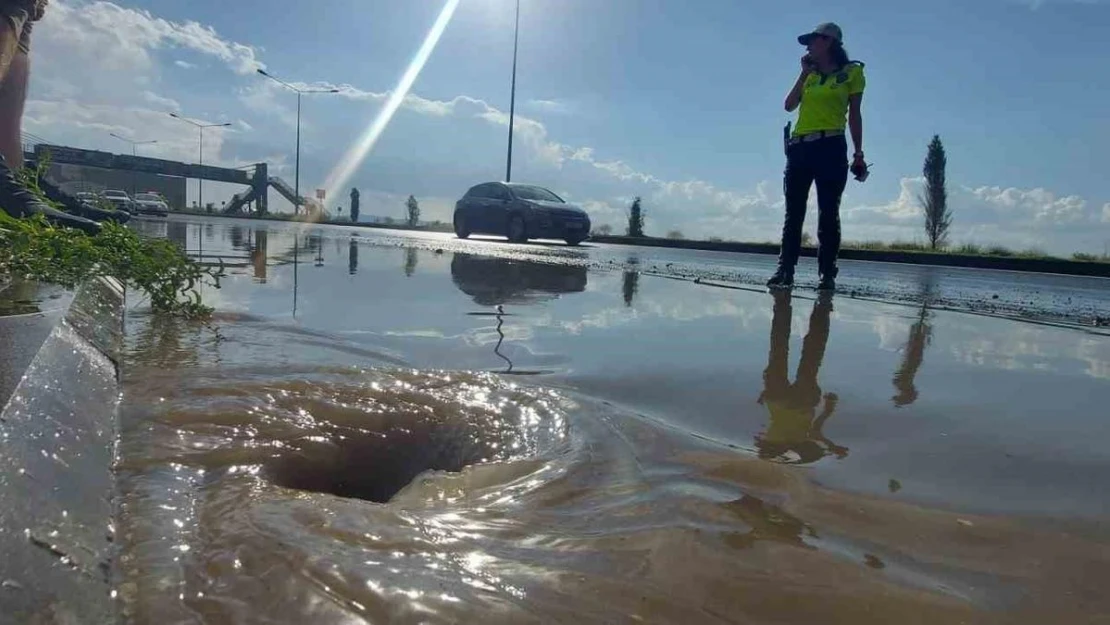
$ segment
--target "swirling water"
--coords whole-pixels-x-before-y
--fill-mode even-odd
[[[762,295],[685,291],[665,280],[552,268],[527,262],[486,262],[469,255],[403,251],[402,272],[380,270],[399,251],[342,239],[348,262],[300,267],[299,314],[284,318],[273,300],[287,303],[292,268],[283,260],[255,263],[214,294],[221,312],[207,325],[189,325],[132,311],[121,418],[118,594],[130,623],[934,623],[1086,622],[1106,616],[1101,580],[1110,574],[1110,556],[1097,476],[1107,464],[1087,415],[1106,398],[1104,337],[1014,323],[998,331],[1020,335],[1024,351],[990,347],[976,352],[963,338],[939,356],[945,332],[957,333],[964,319],[908,311],[910,346],[895,361],[892,407],[872,399],[868,372],[880,353],[871,343],[856,338],[838,353],[835,340],[861,318],[886,331],[866,305],[818,300],[813,304],[795,383],[777,379],[785,373],[793,316],[791,302]],[[714,310],[747,324],[744,305],[774,305],[770,352],[751,349],[761,389],[730,419],[723,400],[749,391],[741,382],[722,382],[712,343],[724,341]],[[1022,365],[1030,361],[1052,364],[1047,383],[1038,392],[1065,393],[1072,410],[1051,434],[1036,430],[1020,401],[978,393],[986,370],[1020,387],[1040,380]],[[592,296],[591,286],[615,287],[618,307],[559,308],[559,299]],[[936,362],[973,362],[961,376],[914,379],[926,353]],[[697,305],[657,318],[650,305],[700,293]],[[834,372],[816,383],[832,327]],[[747,339],[728,345],[736,359],[748,358]],[[373,279],[337,287],[341,275]],[[330,235],[305,254],[322,256]],[[998,428],[993,414],[1004,414],[1013,428]],[[459,292],[479,306],[456,306]]]

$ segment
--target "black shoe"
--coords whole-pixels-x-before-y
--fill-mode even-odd
[[[835,279],[830,276],[822,276],[819,282],[817,289],[820,291],[835,291]]]
[[[794,280],[793,273],[780,267],[771,278],[767,281],[766,285],[771,288],[789,288],[793,286]]]
[[[107,221],[112,221],[122,224],[130,220],[131,214],[127,211],[115,209],[109,210],[88,204],[71,195],[44,178],[40,178],[37,183],[48,199],[63,206],[65,212],[98,222]]]
[[[0,210],[4,210],[8,214],[17,218],[27,218],[39,214],[44,215],[48,221],[58,226],[69,227],[81,230],[89,234],[97,234],[100,230],[100,223],[60,211],[46,204],[36,197],[17,181],[13,173],[1,156],[0,158]]]

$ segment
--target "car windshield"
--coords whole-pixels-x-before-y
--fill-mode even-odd
[[[547,201],[551,202],[564,203],[562,199],[550,191],[541,187],[533,186],[513,186],[512,191],[515,196],[524,200]]]
[[[124,198],[128,197],[126,193],[121,191],[105,191],[104,194],[105,197],[111,197]]]
[[[147,201],[161,202],[162,198],[156,195],[152,194],[136,194],[136,200]]]

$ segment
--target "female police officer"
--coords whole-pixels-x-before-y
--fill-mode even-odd
[[[839,209],[849,170],[861,181],[866,178],[867,171],[862,148],[863,129],[861,107],[862,95],[865,87],[864,64],[850,60],[844,48],[842,31],[835,23],[825,23],[798,38],[799,43],[807,47],[807,54],[803,56],[801,73],[785,101],[786,111],[792,112],[800,107],[797,123],[787,139],[787,164],[784,176],[785,216],[778,267],[767,286],[788,288],[793,285],[794,271],[800,253],[802,229],[811,185],[816,183],[818,203],[818,240],[819,290],[834,290],[837,272],[836,261],[841,239]],[[855,150],[852,165],[849,169],[845,131],[846,116]]]

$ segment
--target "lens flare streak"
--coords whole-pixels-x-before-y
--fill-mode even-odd
[[[447,0],[444,6],[416,54],[382,108],[363,134],[350,147],[325,180],[326,197],[337,197],[374,146],[405,99],[432,54],[457,8],[461,0]]]

